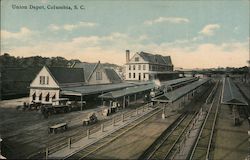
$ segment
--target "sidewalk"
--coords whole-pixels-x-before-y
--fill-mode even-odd
[[[81,139],[75,143],[71,144],[71,147],[66,147],[56,152],[49,155],[48,154],[48,158],[53,159],[57,159],[66,158],[91,145],[103,138],[122,128],[132,122],[155,109],[157,108],[151,108],[149,107],[145,108],[144,112],[142,111],[138,112],[137,116],[135,113],[130,117],[124,118],[124,122],[121,121],[121,120],[115,123],[115,125],[113,125],[105,126],[103,132],[100,130],[90,135],[89,134],[89,139],[87,136]]]

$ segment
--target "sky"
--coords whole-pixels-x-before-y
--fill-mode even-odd
[[[26,57],[38,55],[48,57],[62,56],[68,59],[77,59],[87,62],[96,62],[99,60],[103,63],[107,62],[122,65],[125,63],[125,50],[129,49],[132,57],[137,52],[142,51],[171,57],[175,67],[192,68],[242,67],[248,65],[246,60],[249,60],[249,23],[249,16],[250,0],[244,0],[179,0],[175,1],[171,0],[164,1],[160,0],[152,1],[146,0],[122,1],[94,0],[90,1],[78,0],[1,0],[1,54],[8,53],[15,56]],[[70,6],[72,9],[50,9],[54,6]]]

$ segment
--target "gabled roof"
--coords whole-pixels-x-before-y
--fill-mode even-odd
[[[156,54],[156,55],[149,53],[144,52],[140,52],[139,54],[144,60],[149,62],[150,63],[155,63],[165,65],[169,65],[169,66],[173,65],[171,59],[171,57],[169,56],[164,56]]]
[[[114,69],[110,68],[105,68],[105,71],[108,78],[111,82],[112,83],[118,83],[122,82],[122,80],[119,76],[115,71]]]
[[[74,68],[58,67],[47,67],[48,70],[56,81],[60,84],[69,83],[74,83],[85,82],[84,79],[84,73],[83,69],[79,68]]]
[[[84,62],[82,63],[76,63],[71,67],[74,68],[83,68],[84,71],[85,81],[88,81],[89,78],[95,69],[98,64],[99,63],[88,63]]]
[[[162,57],[165,62],[166,63],[170,65],[174,65],[172,63],[171,57],[169,56],[162,56]]]

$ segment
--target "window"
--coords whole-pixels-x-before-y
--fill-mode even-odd
[[[131,73],[129,73],[129,78],[131,78]]]
[[[143,70],[146,70],[146,65],[144,63],[143,68]]]
[[[134,64],[133,66],[133,70],[135,70],[136,66]]]
[[[35,92],[32,96],[32,100],[35,100],[36,98],[36,94]]]
[[[42,76],[38,77],[40,78],[40,84],[42,84]]]
[[[143,79],[146,79],[146,74],[144,72],[143,77]]]
[[[131,70],[131,65],[129,65],[129,70]]]
[[[48,93],[45,98],[45,102],[46,100],[48,102],[50,98],[50,94]]]
[[[96,72],[96,80],[102,80],[102,72]]]
[[[154,71],[155,71],[155,65],[151,65],[151,70]]]
[[[40,84],[44,85],[45,83],[45,76],[40,76]]]
[[[133,78],[135,78],[135,73],[133,73]]]
[[[138,70],[141,70],[141,65],[138,65]]]
[[[42,98],[42,94],[40,94],[39,99],[41,102]]]
[[[139,57],[135,57],[135,61],[138,62],[139,61]]]
[[[49,76],[47,76],[47,84],[49,84]]]

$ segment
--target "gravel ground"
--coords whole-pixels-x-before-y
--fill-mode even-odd
[[[98,108],[89,109],[84,111],[78,111],[72,112],[65,114],[59,114],[53,115],[46,120],[40,112],[41,111],[24,111],[16,110],[16,105],[22,105],[24,101],[28,102],[28,97],[19,99],[0,101],[0,114],[1,112],[0,120],[0,134],[3,140],[2,154],[9,159],[16,158],[25,158],[31,154],[35,152],[43,150],[47,146],[51,146],[54,142],[71,136],[77,133],[86,131],[87,127],[82,127],[82,120],[86,118],[90,112],[97,112],[98,119],[101,120],[95,125],[98,125],[106,119],[110,119],[112,116],[105,118],[99,114],[100,109]],[[69,127],[68,131],[57,134],[48,134],[48,127],[54,124],[63,122],[67,122]],[[129,109],[122,111],[125,112],[129,110]]]

